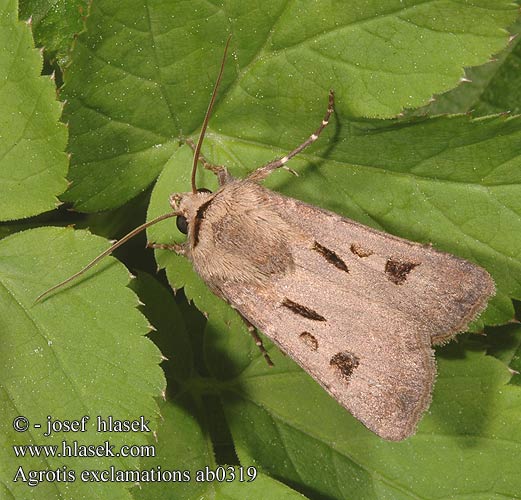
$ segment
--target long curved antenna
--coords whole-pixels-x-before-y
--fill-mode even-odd
[[[66,279],[43,292],[35,300],[36,303],[57,289],[69,283],[84,273],[98,263],[103,258],[111,254],[115,250],[137,234],[149,227],[165,219],[173,217],[177,215],[174,211],[163,215],[162,215],[137,227],[100,254],[82,269]]]
[[[197,194],[196,179],[197,164],[202,144],[211,113],[216,97],[217,91],[221,81],[224,69],[229,44],[232,35],[230,34],[227,40],[222,58],[221,65],[218,77],[214,86],[213,92],[205,115],[198,141],[194,153],[194,157],[193,161],[191,178],[192,194]]]

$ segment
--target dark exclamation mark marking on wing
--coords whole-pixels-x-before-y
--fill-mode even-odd
[[[295,313],[303,317],[316,321],[326,321],[326,318],[325,318],[313,310],[305,306],[299,304],[287,298],[282,301],[282,305],[290,310]]]
[[[418,263],[406,262],[392,259],[388,259],[385,266],[385,273],[387,274],[387,278],[395,284],[399,285],[403,284],[406,280],[408,275],[411,271],[413,269],[419,265]]]
[[[336,354],[331,358],[330,362],[330,366],[346,381],[348,381],[354,371],[359,365],[360,361],[359,358],[350,352],[346,351],[343,351]]]
[[[310,333],[306,331],[305,331],[299,334],[299,336],[300,340],[312,350],[315,351],[318,349],[318,342],[316,338]]]
[[[361,258],[363,258],[371,256],[374,253],[370,250],[366,249],[359,244],[357,243],[353,243],[350,247],[351,252]]]
[[[326,259],[326,261],[343,271],[348,272],[350,271],[344,261],[333,251],[325,247],[316,241],[315,241],[312,249],[316,251],[320,254]]]
[[[199,242],[199,233],[201,221],[204,219],[204,215],[209,206],[212,202],[214,198],[213,197],[206,201],[205,203],[201,204],[197,211],[194,219],[193,236],[193,247],[195,248]]]

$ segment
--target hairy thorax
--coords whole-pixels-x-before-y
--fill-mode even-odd
[[[289,243],[299,236],[292,233],[296,231],[282,219],[272,193],[257,184],[241,180],[234,180],[224,185],[204,203],[203,210],[199,209],[198,218],[194,218],[191,224],[189,237],[190,247],[189,255],[196,270],[207,283],[217,286],[224,281],[263,282],[284,275],[292,269],[294,264]]]

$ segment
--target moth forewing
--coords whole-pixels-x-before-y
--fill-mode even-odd
[[[495,286],[486,271],[460,258],[374,230],[338,215],[270,191],[249,180],[231,180],[223,185],[204,206],[204,216],[189,223],[198,234],[198,243],[189,252],[194,267],[212,290],[231,304],[250,322],[266,334],[320,383],[331,395],[369,428],[382,437],[391,440],[400,440],[414,433],[418,421],[429,404],[435,376],[435,367],[431,342],[450,337],[462,330],[484,307]]]

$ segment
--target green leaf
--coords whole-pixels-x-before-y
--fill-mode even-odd
[[[401,443],[386,443],[366,430],[290,360],[273,352],[275,368],[271,369],[259,358],[240,374],[227,380],[228,390],[222,401],[241,463],[255,463],[264,471],[290,484],[297,484],[302,491],[312,497],[373,499],[378,498],[409,499],[416,498],[491,499],[517,496],[521,486],[516,457],[521,453],[521,392],[518,387],[506,385],[510,375],[501,362],[483,354],[462,351],[460,359],[446,359],[438,357],[438,377],[430,410],[424,417],[415,436]],[[251,422],[255,423],[255,432],[251,432]],[[220,336],[231,335],[221,331]]]
[[[290,165],[302,175],[297,179],[282,171],[273,174],[266,184],[273,189],[413,241],[433,243],[435,247],[478,263],[492,273],[498,289],[481,321],[487,324],[497,324],[513,318],[512,298],[521,298],[521,204],[521,177],[519,149],[517,145],[521,140],[521,118],[507,119],[503,117],[475,120],[460,116],[415,121],[411,123],[387,122],[346,127],[336,124],[321,138],[322,150],[331,147],[325,162],[322,153],[303,153]],[[213,163],[228,165],[235,176],[242,177],[255,165],[259,165],[284,152],[253,143],[235,141],[213,134],[205,145],[205,154]],[[159,252],[157,261],[166,268],[171,285],[175,288],[185,287],[186,294],[202,311],[217,315],[222,314],[222,302],[214,297],[192,270],[190,262],[171,253]],[[151,200],[149,219],[170,210],[168,198],[171,193],[186,191],[189,185],[190,150],[184,148],[174,155],[157,182]],[[184,239],[172,220],[149,229],[149,241],[166,242]],[[216,187],[210,172],[200,172],[199,186]],[[329,146],[328,139],[333,133],[337,142]]]
[[[144,337],[147,331],[147,321],[136,309],[138,301],[134,293],[125,286],[129,277],[125,268],[112,259],[99,266],[94,276],[90,273],[38,303],[33,302],[39,293],[81,268],[88,260],[107,246],[106,241],[83,231],[74,231],[69,228],[40,228],[11,235],[0,242],[0,343],[3,347],[0,368],[0,434],[3,445],[0,452],[0,472],[4,493],[12,498],[33,498],[33,491],[22,479],[12,482],[20,465],[27,475],[30,470],[54,470],[64,467],[76,473],[76,482],[44,481],[36,487],[40,498],[56,498],[60,495],[69,498],[130,498],[127,489],[131,484],[119,482],[84,482],[79,478],[82,470],[108,470],[111,465],[120,470],[138,469],[138,458],[110,457],[54,457],[16,458],[12,445],[58,445],[60,453],[63,439],[70,445],[76,440],[80,445],[102,445],[106,439],[114,445],[116,453],[122,445],[142,445],[146,443],[146,432],[96,433],[95,428],[96,417],[135,420],[141,416],[150,421],[152,430],[158,409],[153,397],[159,396],[164,389],[164,377],[159,367],[160,353],[150,340]],[[90,417],[86,432],[53,433],[50,437],[44,436],[48,415],[61,420],[77,420],[86,415]],[[13,431],[13,419],[19,415],[27,417],[32,427],[25,434]],[[41,429],[33,428],[36,423],[43,425]]]
[[[169,380],[181,382],[193,376],[193,354],[186,323],[181,310],[175,301],[171,290],[161,284],[149,274],[139,271],[137,279],[132,281],[130,286],[140,298],[140,301],[144,304],[141,308],[150,323],[154,325],[155,330],[151,332],[149,336],[160,349],[164,357],[171,360],[167,365],[166,373]]]
[[[64,151],[67,140],[67,129],[59,120],[62,106],[56,100],[54,83],[50,78],[40,76],[42,65],[42,56],[34,47],[30,29],[28,25],[17,20],[17,3],[13,0],[0,0],[0,72],[2,79],[0,86],[0,175],[2,190],[0,198],[0,220],[10,220],[29,217],[54,208],[59,204],[56,197],[68,187],[65,178],[68,160]]]
[[[282,484],[247,467],[220,465],[216,463],[208,430],[212,425],[207,415],[203,397],[211,383],[206,384],[197,374],[190,339],[180,310],[170,292],[149,275],[141,272],[131,285],[145,304],[143,311],[157,329],[151,336],[168,359],[163,363],[169,386],[166,400],[160,404],[161,421],[156,438],[149,441],[155,446],[156,456],[152,458],[141,458],[142,471],[163,469],[174,472],[179,479],[174,482],[157,482],[143,483],[133,490],[133,496],[139,499],[174,498],[237,498],[262,499],[266,498],[295,499],[304,497]],[[212,472],[225,477],[228,481],[211,480]]]
[[[142,500],[164,498],[176,498],[185,499],[210,498],[231,500],[248,498],[252,500],[275,499],[304,499],[305,497],[279,482],[251,467],[246,467],[215,464],[204,432],[197,417],[200,413],[187,394],[161,405],[161,413],[163,420],[157,436],[158,441],[156,446],[157,456],[153,459],[142,460],[142,470],[156,470],[160,466],[162,470],[174,471],[180,479],[174,482],[143,483],[132,491],[134,498]],[[213,472],[226,481],[217,481]]]
[[[269,1],[261,10],[243,1],[229,0],[218,6],[197,0],[187,8],[184,2],[116,2],[101,0],[93,4],[85,32],[79,36],[64,82],[63,97],[70,101],[64,112],[71,129],[70,149],[73,154],[71,169],[72,187],[63,198],[83,211],[96,211],[119,206],[152,183],[176,148],[178,136],[192,134],[199,129],[228,31],[233,33],[232,50],[210,131],[219,131],[226,142],[239,140],[283,147],[295,144],[312,130],[330,87],[336,90],[338,116],[394,116],[406,107],[414,107],[427,102],[431,95],[455,87],[463,73],[463,67],[482,64],[507,44],[508,35],[504,28],[514,21],[517,8],[506,0],[466,2],[407,0],[357,2],[348,8],[308,1],[288,4],[279,0]]]
[[[426,107],[412,112],[416,116],[425,114],[460,113],[472,112],[473,116],[484,116],[488,114],[507,112],[514,114],[519,114],[521,110],[521,74],[519,70],[521,57],[521,46],[519,34],[521,33],[521,19],[511,29],[512,39],[507,49],[498,55],[496,59],[483,66],[472,68],[466,71],[466,81],[456,88],[444,94],[437,96],[436,100]]]
[[[281,500],[302,500],[307,497],[293,490],[281,483],[261,473],[256,472],[254,477],[253,467],[247,468],[243,468],[235,467],[235,473],[234,478],[245,477],[244,481],[236,480],[224,483],[220,482],[215,485],[215,498],[226,500],[242,500],[246,497],[253,500],[257,499],[262,500],[267,498]],[[252,482],[248,482],[248,470],[251,478],[255,477]]]
[[[63,68],[69,61],[69,53],[74,35],[83,30],[83,17],[88,13],[88,0],[20,0],[19,10],[21,19],[30,19],[35,39],[37,45],[44,48],[51,58],[56,58]]]

